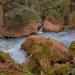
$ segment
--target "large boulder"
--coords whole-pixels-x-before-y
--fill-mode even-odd
[[[40,69],[41,69],[41,75],[45,75],[43,74],[47,75],[51,75],[52,69],[51,71],[52,67],[54,69],[53,65],[54,67],[56,63],[57,64],[61,64],[66,63],[66,62],[71,60],[72,58],[68,51],[67,47],[62,43],[61,43],[58,41],[46,38],[34,35],[30,36],[29,36],[26,41],[22,44],[22,49],[23,49],[28,53],[28,57],[32,58],[32,61],[35,61]]]
[[[9,54],[4,52],[0,51],[0,75],[18,75],[16,74],[21,75],[27,75],[29,74],[25,71],[28,71],[24,68],[26,68],[25,65],[24,63],[24,65],[22,64],[20,65],[14,63],[16,62],[12,61],[14,60],[10,58]],[[22,65],[24,66],[22,68]]]
[[[7,27],[5,29],[4,36],[11,37],[15,37],[28,36],[33,34],[37,34],[38,33],[38,29],[40,25],[40,21],[39,23],[35,22],[26,26],[23,26],[19,28],[15,26],[11,26],[10,29]]]
[[[46,17],[43,23],[43,25],[44,31],[51,32],[58,32],[62,30],[63,26],[61,25],[63,25],[62,21],[60,21],[53,17],[53,15],[50,15],[46,16]]]

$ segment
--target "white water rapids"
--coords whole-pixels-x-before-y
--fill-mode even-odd
[[[21,63],[25,61],[27,53],[26,55],[26,52],[23,50],[21,50],[21,44],[25,41],[25,37],[22,37],[18,38],[12,38],[6,39],[4,38],[0,39],[0,50],[6,52],[7,54],[8,52],[11,57],[12,58],[13,58],[16,63]]]
[[[10,53],[8,54],[12,57],[10,58],[13,58],[16,63],[21,63],[25,61],[26,59],[26,54],[27,56],[26,51],[25,53],[22,49],[21,51],[21,44],[25,41],[25,37],[21,37],[19,38],[12,38],[6,39],[4,38],[0,39],[0,50],[5,52]],[[69,47],[72,41],[75,40],[75,31],[69,30],[71,31],[62,31],[57,33],[53,32],[42,32],[42,28],[38,33],[38,35],[45,37],[51,38],[56,40],[64,42],[67,47]]]

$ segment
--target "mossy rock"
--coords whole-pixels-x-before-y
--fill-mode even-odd
[[[53,75],[50,73],[52,73],[54,69],[55,72],[55,67],[53,66],[57,63],[59,65],[60,65],[61,68],[61,65],[67,62],[70,62],[71,58],[70,54],[69,53],[65,51],[59,50],[59,47],[58,49],[54,46],[53,45],[53,41],[51,39],[38,36],[34,35],[31,36],[29,36],[26,41],[22,44],[22,48],[29,54],[27,55],[31,58],[28,60],[31,60],[30,64],[29,62],[30,66],[32,66],[34,69],[33,65],[33,61],[32,63],[33,60],[37,65],[36,66],[37,69],[39,69],[39,75],[40,75],[40,73],[41,71],[45,73],[45,75]],[[60,70],[61,69],[57,70],[59,72],[63,74],[62,70],[61,72]],[[59,67],[57,65],[56,69],[60,68]],[[56,75],[56,74],[57,73],[53,73],[55,74]],[[57,74],[58,75],[59,75],[61,74]]]
[[[0,75],[29,75],[27,74],[31,75],[31,73],[29,69],[28,70],[28,66],[27,68],[25,64],[15,64],[13,60],[10,58],[9,54],[4,52],[0,51]]]
[[[11,59],[8,53],[7,53],[0,51],[0,58],[2,58],[6,60],[9,59]]]

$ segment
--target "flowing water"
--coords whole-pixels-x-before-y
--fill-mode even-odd
[[[8,39],[4,38],[0,39],[0,50],[5,52],[10,53],[8,54],[12,57],[10,58],[13,58],[16,63],[21,63],[25,61],[27,53],[26,55],[26,51],[25,53],[22,49],[21,51],[21,44],[25,41],[25,37],[21,37],[19,38],[10,38]]]
[[[21,51],[21,45],[25,40],[26,37],[21,37],[19,38],[12,38],[6,39],[4,38],[0,39],[0,50],[5,52],[10,53],[8,54],[12,57],[10,58],[13,58],[16,63],[21,63],[25,61],[26,59],[26,55],[27,57],[26,51],[25,53],[22,49]],[[45,37],[51,38],[56,40],[64,42],[67,47],[69,47],[72,41],[75,40],[75,31],[72,30],[68,31],[62,31],[57,33],[53,32],[42,32],[42,28],[41,28],[38,33],[38,35]]]
[[[66,31],[56,32],[44,32],[40,31],[43,29],[39,29],[41,30],[38,32],[38,35],[49,38],[57,40],[63,42],[68,48],[70,46],[71,42],[75,40],[75,31],[73,30]]]

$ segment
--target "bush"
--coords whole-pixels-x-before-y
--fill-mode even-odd
[[[6,13],[5,12],[4,18],[5,24],[9,26],[13,26],[11,25],[18,26],[27,25],[33,22],[35,22],[33,21],[38,19],[38,13],[34,10],[29,8],[25,8],[23,5],[22,7],[18,7],[13,10],[14,11],[10,11]]]
[[[70,10],[71,8],[70,9],[71,1],[72,0],[2,0],[0,1],[4,2],[4,16],[5,24],[7,25],[19,25],[17,26],[23,25],[29,23],[30,23],[32,22],[31,17],[33,19],[37,19],[35,18],[39,15],[43,20],[49,13],[53,15],[55,15],[53,16],[64,21],[64,26],[69,27],[70,26],[71,27],[75,27],[73,26],[75,25],[71,24],[75,22],[72,20],[75,18],[71,16],[73,15],[69,13],[72,11]],[[69,21],[69,17],[70,18],[74,18],[70,19],[70,23]],[[14,24],[13,23],[14,21]]]

